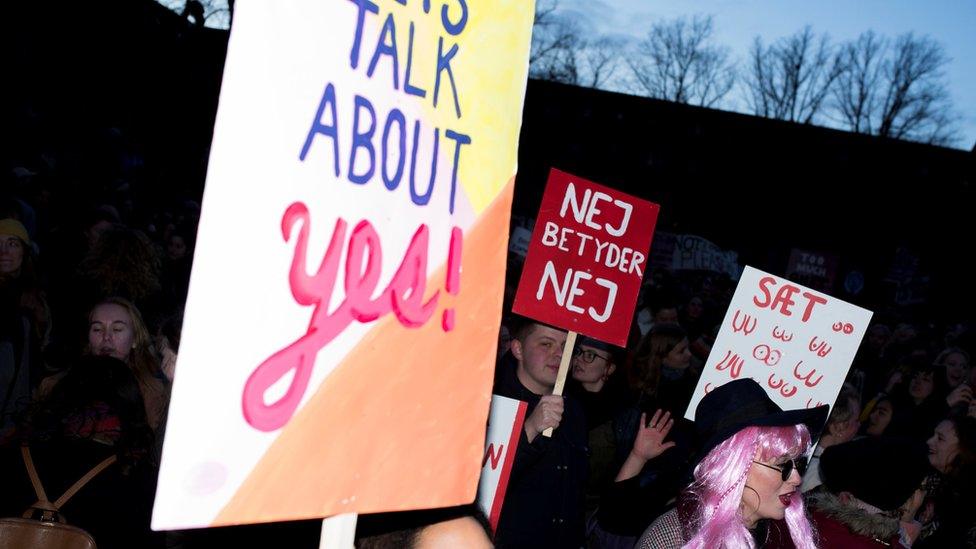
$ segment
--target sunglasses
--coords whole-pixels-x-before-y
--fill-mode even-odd
[[[609,362],[609,357],[605,357],[593,351],[589,350],[584,350],[578,347],[574,349],[572,356],[576,358],[580,358],[583,362],[588,364],[592,363],[595,359],[599,358]]]
[[[782,481],[787,482],[795,469],[801,477],[803,475],[806,467],[806,461],[801,458],[794,458],[787,461],[780,466],[773,466],[753,459],[753,463],[758,464],[773,470],[780,472]]]

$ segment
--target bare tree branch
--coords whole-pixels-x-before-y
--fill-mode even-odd
[[[603,37],[591,43],[584,49],[580,53],[582,64],[585,69],[585,78],[580,84],[590,87],[598,88],[606,84],[619,66],[622,54],[622,42],[609,37]]]
[[[882,65],[886,47],[885,41],[872,31],[864,32],[856,41],[845,44],[841,49],[844,69],[838,77],[832,93],[836,107],[842,122],[852,131],[860,133],[875,133],[875,128],[872,122],[872,114],[876,111],[877,91],[881,78]]]
[[[530,65],[529,73],[531,77],[557,81],[572,84],[579,84],[579,71],[576,53],[587,45],[577,22],[557,14],[558,0],[537,1],[529,61]]]
[[[844,58],[844,70],[837,80],[833,92],[836,108],[842,122],[852,131],[950,146],[959,139],[944,70],[949,61],[941,44],[927,37],[917,37],[910,33],[899,36],[892,44],[869,31],[861,35],[857,40],[845,45],[842,54]]]
[[[731,90],[735,77],[735,69],[729,61],[728,49],[711,44],[713,29],[713,20],[711,16],[696,16],[690,20],[680,18],[653,25],[646,39],[638,44],[636,55],[628,62],[640,90],[651,97],[709,107],[714,105]]]
[[[826,35],[816,38],[808,26],[791,36],[780,40],[766,48],[757,36],[750,51],[750,71],[746,77],[747,102],[753,113],[761,116],[810,124],[825,107],[825,101],[833,83],[843,71],[842,56],[834,52]]]

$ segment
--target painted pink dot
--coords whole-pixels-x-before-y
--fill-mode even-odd
[[[226,483],[228,475],[226,467],[220,463],[212,462],[204,462],[196,465],[192,468],[185,481],[185,491],[192,495],[202,496],[211,494],[217,491]]]
[[[454,309],[444,309],[442,317],[442,328],[444,332],[450,331],[453,329],[455,322],[455,313]]]

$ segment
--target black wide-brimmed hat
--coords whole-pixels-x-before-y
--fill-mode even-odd
[[[862,501],[886,511],[897,509],[909,499],[931,469],[928,459],[928,449],[924,442],[905,438],[868,437],[825,448],[819,463],[821,477],[826,488],[835,494],[847,491]]]
[[[695,421],[698,438],[701,444],[696,463],[705,457],[712,449],[744,428],[752,426],[787,426],[804,424],[810,433],[811,441],[817,440],[825,424],[830,406],[824,405],[809,409],[783,410],[769,397],[764,389],[754,379],[746,378],[731,381],[714,389],[703,397],[696,408]]]

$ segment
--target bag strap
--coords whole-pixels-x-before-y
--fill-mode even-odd
[[[57,511],[74,495],[92,479],[117,460],[117,456],[113,455],[106,458],[90,470],[69,488],[52,504],[49,500],[37,473],[35,466],[32,459],[29,447],[25,445],[21,447],[22,456],[36,494],[38,499],[39,508],[44,508],[48,506],[53,506],[52,510]]]

